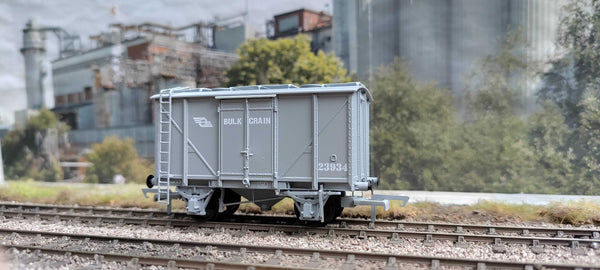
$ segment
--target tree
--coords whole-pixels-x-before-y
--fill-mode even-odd
[[[134,146],[134,142],[130,137],[122,140],[115,136],[105,137],[102,143],[92,145],[92,151],[84,156],[93,165],[86,171],[86,182],[97,183],[112,183],[114,175],[121,174],[129,181],[136,182],[144,182],[147,175],[152,174],[153,168],[149,162],[140,158]]]
[[[576,170],[572,163],[574,157],[572,149],[569,144],[569,140],[572,135],[572,133],[564,123],[563,117],[558,109],[555,105],[548,102],[542,102],[540,111],[529,116],[528,121],[528,131],[529,145],[532,150],[536,165],[536,169],[533,172],[537,178],[541,179],[545,183],[546,191],[550,193],[573,192],[570,187],[572,184],[572,180],[576,178]]]
[[[566,52],[563,57],[551,62],[552,68],[543,75],[544,85],[537,94],[543,100],[548,100],[556,104],[561,110],[569,127],[576,128],[579,124],[580,116],[583,109],[582,99],[586,88],[600,77],[600,41],[600,0],[572,0],[564,7],[564,12],[559,24],[557,42]]]
[[[2,148],[4,160],[6,167],[6,177],[13,179],[30,178],[38,180],[51,181],[62,180],[62,170],[58,161],[58,140],[61,135],[68,131],[68,126],[59,122],[54,113],[48,110],[40,110],[38,114],[28,119],[25,129],[19,130],[11,130],[2,141]]]
[[[226,72],[227,86],[275,84],[287,84],[294,83],[298,84],[344,82],[349,81],[342,63],[333,53],[327,54],[320,51],[315,55],[311,52],[310,43],[310,38],[304,35],[299,35],[292,39],[286,38],[276,40],[258,39],[247,40],[237,51],[240,59]]]
[[[532,177],[532,169],[535,163],[533,156],[528,146],[525,122],[519,117],[524,104],[523,95],[527,80],[534,74],[535,66],[530,63],[524,55],[526,46],[522,31],[509,31],[501,44],[501,49],[498,53],[485,57],[477,67],[470,78],[468,87],[475,91],[467,93],[467,111],[464,122],[461,127],[459,142],[465,143],[455,151],[460,158],[452,169],[456,179],[463,179],[463,191],[508,192],[537,192],[542,185],[539,180]]]
[[[600,44],[600,0],[572,0],[565,8],[559,26],[559,36],[557,42],[565,51],[564,55],[560,58],[551,62],[551,69],[543,74],[543,87],[538,91],[539,100],[551,102],[559,109],[563,117],[563,121],[569,129],[568,148],[569,159],[571,163],[573,176],[568,181],[567,192],[582,194],[600,194],[600,143],[598,139],[600,124],[600,114],[598,113],[600,94],[600,52],[598,48]]]
[[[600,194],[600,85],[595,84],[591,84],[584,91],[580,104],[581,108],[580,121],[574,137],[576,144],[572,147],[576,148],[575,154],[579,156],[575,164],[578,165],[580,175],[573,183],[571,191],[580,194]]]
[[[396,58],[393,63],[379,70],[371,86],[374,99],[372,103],[371,126],[371,159],[374,169],[373,174],[380,176],[382,188],[439,190],[449,188],[447,169],[451,152],[451,136],[453,132],[455,112],[451,95],[448,90],[436,88],[433,84],[419,85],[411,78],[407,66]]]

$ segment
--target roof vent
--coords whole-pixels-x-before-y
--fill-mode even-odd
[[[233,91],[250,90],[259,90],[261,86],[259,85],[252,85],[250,86],[245,86],[231,87],[230,89]]]
[[[227,87],[222,87],[220,88],[213,88],[212,91],[229,91],[232,89]]]
[[[351,82],[347,83],[338,83],[326,84],[323,86],[328,87],[336,87],[353,86],[365,86],[362,83],[358,82]]]
[[[193,89],[185,88],[183,89],[177,89],[172,91],[172,93],[184,93],[197,92],[212,91],[211,89],[207,88],[197,88]]]
[[[281,89],[287,89],[298,88],[298,87],[292,84],[281,84],[277,85],[260,85],[259,88],[260,90],[264,90]]]
[[[309,88],[320,87],[324,87],[324,84],[304,84],[299,87],[301,88]]]

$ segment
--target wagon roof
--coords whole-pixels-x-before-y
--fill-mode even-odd
[[[270,85],[258,85],[222,88],[196,88],[180,87],[161,90],[161,93],[170,92],[172,98],[201,97],[231,98],[240,97],[257,97],[262,96],[267,97],[277,95],[287,95],[315,93],[346,93],[362,91],[367,94],[368,101],[372,101],[372,95],[365,85],[359,82],[352,82],[350,83],[320,84],[306,84],[299,87],[292,84]],[[155,94],[150,99],[158,99],[161,94]]]

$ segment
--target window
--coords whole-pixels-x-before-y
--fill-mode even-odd
[[[278,30],[281,34],[281,32],[285,32],[293,30],[295,30],[299,27],[299,23],[298,14],[295,14],[288,17],[282,18],[278,20]]]

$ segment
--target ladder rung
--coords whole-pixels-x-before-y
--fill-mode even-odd
[[[160,154],[167,154],[170,152],[166,151],[159,151]]]
[[[160,161],[160,164],[168,164],[168,161]]]

